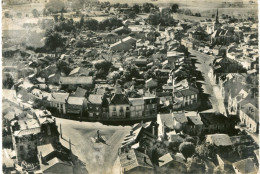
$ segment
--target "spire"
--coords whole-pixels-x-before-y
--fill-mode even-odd
[[[216,21],[215,21],[217,25],[219,23],[218,16],[218,10],[217,8],[216,17]]]

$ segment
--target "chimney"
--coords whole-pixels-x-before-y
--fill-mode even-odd
[[[147,163],[146,158],[146,156],[144,156],[144,163]]]
[[[133,135],[133,130],[130,130],[130,135]]]
[[[54,118],[54,123],[56,126],[56,118]]]

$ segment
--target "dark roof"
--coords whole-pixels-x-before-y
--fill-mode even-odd
[[[114,95],[111,99],[111,104],[118,105],[130,104],[130,103],[127,97],[123,94],[114,94]]]
[[[219,124],[221,124],[229,122],[229,119],[225,116],[223,114],[219,113],[211,112],[213,113],[200,113],[201,118],[204,125]]]
[[[197,91],[199,90],[191,86],[188,87],[190,88],[181,89],[176,92],[175,93],[176,97],[178,97],[178,98],[182,96],[184,96],[184,97],[193,95],[198,94],[199,91]]]
[[[254,142],[253,138],[249,135],[242,135],[238,136],[231,136],[230,138],[233,145],[241,144],[248,143],[253,143]]]
[[[145,154],[136,150],[131,149],[128,153],[123,153],[119,155],[121,166],[124,170],[125,171],[129,171],[137,167],[141,167],[146,168],[150,170],[153,170],[153,166],[151,161],[149,157]]]

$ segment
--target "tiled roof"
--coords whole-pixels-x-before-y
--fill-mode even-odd
[[[82,76],[78,77],[60,77],[60,84],[93,84],[93,77],[91,76]]]
[[[230,137],[226,134],[210,134],[212,135],[207,135],[206,141],[217,146],[231,146],[232,144]]]
[[[126,104],[126,105],[130,104],[130,103],[127,97],[123,94],[114,94],[114,95],[111,99],[111,104],[118,105],[122,105]]]
[[[37,146],[38,153],[41,153],[42,157],[45,157],[56,150],[54,148],[52,145],[53,144],[47,144],[43,145]]]
[[[52,93],[51,96],[52,94],[52,99],[51,97],[50,101],[53,102],[65,103],[69,96],[69,93]]]
[[[78,97],[85,97],[85,95],[87,91],[88,90],[86,90],[82,88],[78,87],[75,92],[75,95],[73,96]]]
[[[247,174],[256,174],[257,172],[256,168],[252,159],[248,158],[249,159],[246,159],[233,163],[233,167],[234,169],[239,171],[240,173]]]
[[[176,120],[177,121],[180,123],[184,123],[188,122],[187,118],[186,118],[184,113],[173,113],[173,116]]]
[[[69,97],[67,103],[73,105],[83,105],[83,100],[84,102],[85,97]]]
[[[131,149],[128,153],[124,153],[119,155],[121,165],[124,170],[125,171],[129,171],[133,169],[138,167],[142,167],[148,169],[153,170],[153,166],[151,161],[147,155],[136,150]]]
[[[42,170],[44,174],[44,170],[45,171],[50,168],[57,164],[61,164],[69,166],[73,167],[72,166],[72,164],[66,161],[62,161],[62,160],[56,157],[48,161],[46,165],[42,164],[41,166],[41,170]],[[57,172],[58,174],[58,171]]]
[[[87,101],[94,104],[102,104],[103,99],[103,95],[91,94],[90,94]]]
[[[172,114],[158,114],[159,119],[161,119],[161,123],[164,124],[165,123],[167,127],[173,129],[174,125],[173,118]]]

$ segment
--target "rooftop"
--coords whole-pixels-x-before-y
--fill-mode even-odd
[[[119,155],[121,165],[124,170],[125,171],[129,171],[135,168],[140,167],[146,168],[152,170],[153,170],[153,166],[151,161],[147,155],[143,153],[136,150],[131,149],[128,153],[124,153]]]
[[[212,135],[207,135],[206,138],[206,142],[208,142],[217,146],[231,146],[232,144],[230,137],[226,134],[210,134]]]

